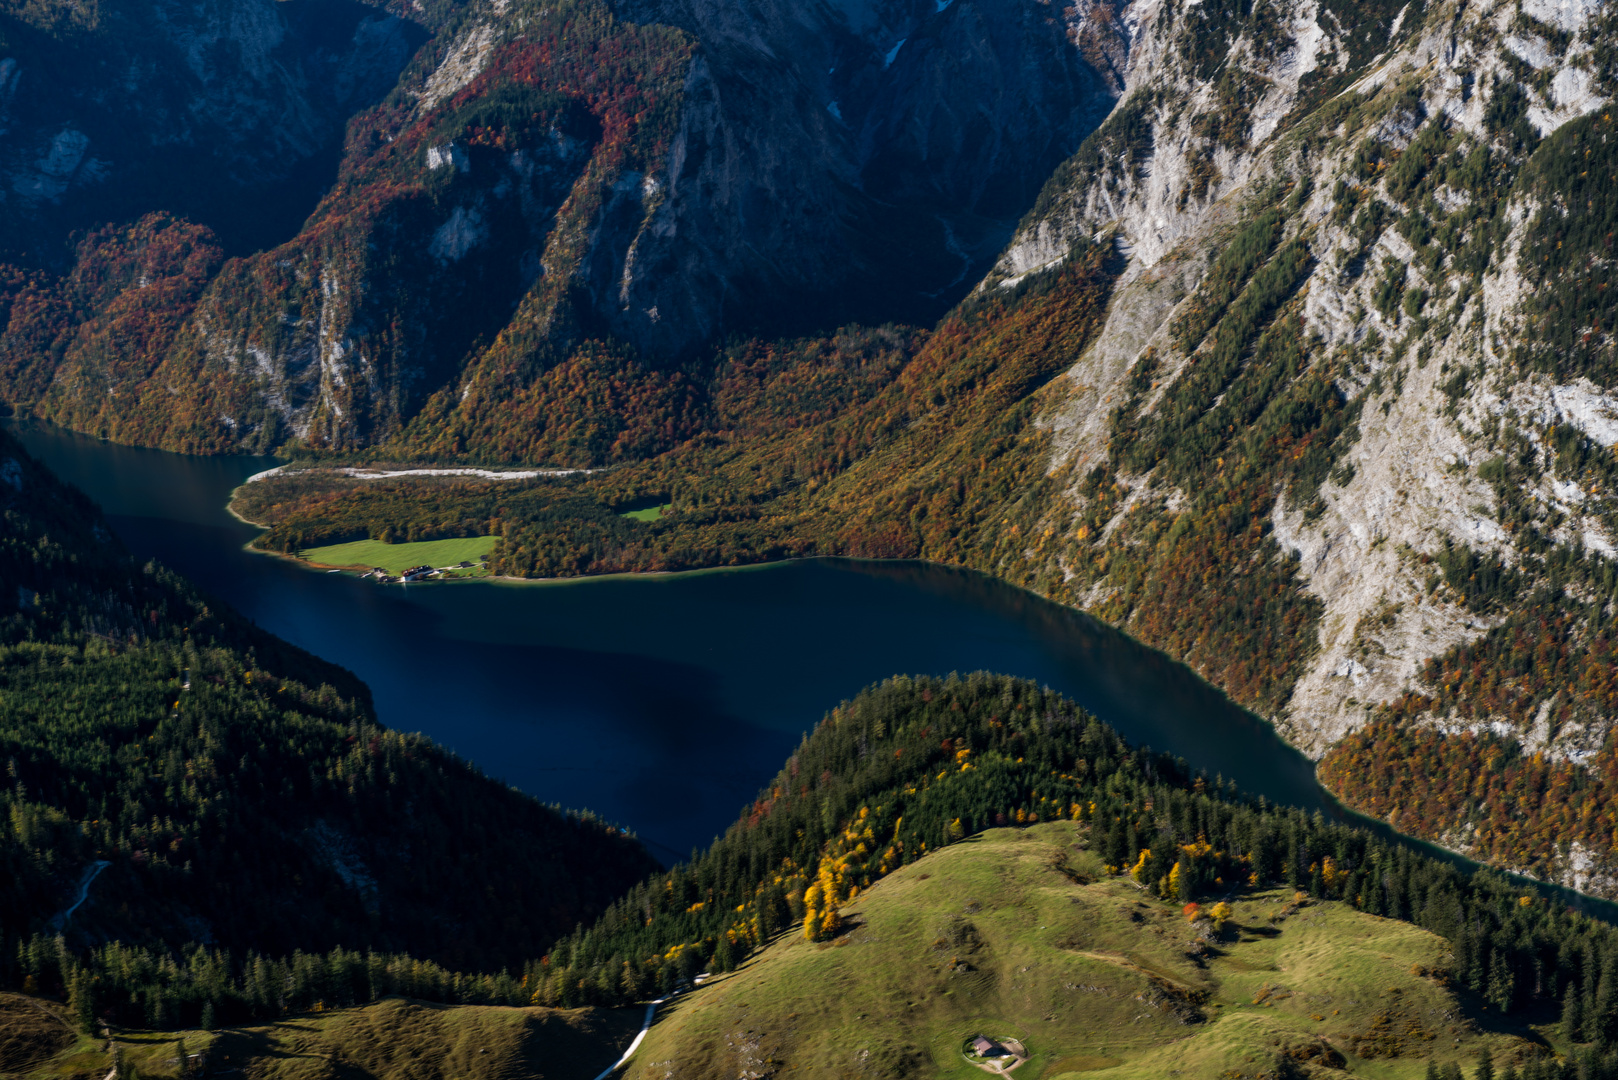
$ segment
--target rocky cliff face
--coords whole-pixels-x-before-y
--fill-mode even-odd
[[[13,298],[9,344],[52,338],[55,357],[12,356],[15,387],[50,387],[30,404],[53,418],[120,438],[197,449],[301,441],[346,447],[406,436],[440,453],[489,444],[511,408],[553,409],[555,396],[535,381],[593,338],[626,364],[668,365],[727,331],[808,331],[850,319],[934,318],[987,266],[1046,175],[1101,120],[1117,92],[1127,40],[1111,6],[1059,9],[1038,0],[933,0],[806,9],[781,4],[647,3],[613,13],[586,0],[558,7],[493,0],[424,13],[435,34],[382,105],[354,116],[337,183],[297,236],[279,247],[228,266],[197,295],[169,347],[117,372],[79,343],[93,314],[41,332],[36,312],[73,305],[32,279]],[[193,11],[164,38],[126,47],[132,65],[170,80],[140,116],[171,117],[174,145],[210,144],[218,171],[242,185],[285,176],[291,162],[312,156],[343,115],[376,96],[375,73],[402,66],[405,36],[398,18],[359,8],[348,38],[327,25],[317,34],[272,4]],[[14,188],[47,228],[59,203],[106,204],[112,155],[73,118],[95,110],[75,98],[51,114],[41,97],[13,162]],[[515,457],[554,452],[516,439],[494,452]],[[80,244],[70,282],[104,259]],[[158,205],[195,222],[188,205]],[[100,23],[75,33],[110,35]]]
[[[1044,273],[1095,239],[1128,256],[1102,335],[1073,367],[1041,422],[1052,438],[1051,474],[1066,486],[1047,523],[1072,540],[1057,558],[1067,596],[1181,655],[1273,718],[1293,742],[1326,761],[1325,778],[1354,803],[1461,849],[1569,883],[1611,891],[1613,854],[1595,803],[1553,793],[1557,783],[1604,787],[1615,706],[1609,688],[1615,540],[1612,466],[1618,401],[1610,293],[1615,202],[1596,178],[1612,176],[1618,28],[1610,5],[1576,2],[1253,5],[1152,3],[1123,13],[1132,35],[1121,105],[1084,151],[1061,168],[981,289],[999,290]],[[1224,632],[1210,633],[1203,605],[1226,606]],[[1458,775],[1452,763],[1477,757],[1479,775]]]
[[[856,2],[814,7],[707,0],[654,0],[619,5],[625,18],[681,26],[701,44],[668,166],[668,197],[626,266],[613,328],[630,340],[664,354],[726,326],[818,327],[853,316],[872,321],[936,317],[986,266],[1047,175],[1108,112],[1119,87],[1116,70],[1128,46],[1110,6],[1096,5],[1087,15],[1028,0]]]
[[[0,239],[12,259],[59,269],[69,252],[60,242],[68,230],[126,220],[153,209],[185,214],[220,231],[234,247],[247,247],[290,235],[314,201],[320,168],[309,160],[334,149],[348,115],[379,100],[390,88],[422,36],[398,18],[358,3],[260,0],[182,5],[154,0],[95,5],[32,5],[0,14]],[[247,189],[255,200],[250,209],[235,199]]]

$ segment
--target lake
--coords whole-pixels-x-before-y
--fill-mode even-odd
[[[141,558],[156,558],[234,606],[267,630],[355,672],[371,686],[382,723],[425,734],[525,792],[568,808],[585,808],[637,832],[662,859],[678,858],[722,832],[827,709],[894,673],[939,675],[985,669],[1031,678],[1069,695],[1136,742],[1169,751],[1275,801],[1342,813],[1314,779],[1312,764],[1255,717],[1169,658],[1078,612],[977,573],[922,563],[816,559],[734,570],[534,583],[468,582],[382,586],[244,550],[257,531],[225,511],[232,488],[274,462],[259,458],[201,458],[123,447],[37,424],[12,424],[32,454],[99,502],[122,541]]]

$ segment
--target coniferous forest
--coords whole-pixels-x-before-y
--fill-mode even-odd
[[[1083,823],[1109,874],[1126,875],[1161,898],[1186,903],[1280,885],[1422,927],[1450,940],[1453,964],[1440,974],[1501,1015],[1555,1015],[1582,1049],[1570,1067],[1581,1076],[1611,1076],[1618,1054],[1618,936],[1610,925],[1492,871],[1471,872],[1358,827],[1255,800],[1177,760],[1132,746],[1068,700],[1028,682],[990,675],[891,679],[831,711],[721,839],[690,862],[661,872],[633,839],[588,817],[552,811],[490,781],[429,743],[377,727],[362,684],[217,608],[172,574],[124,555],[88,503],[6,440],[3,594],[17,603],[4,620],[5,863],[3,979],[10,988],[60,997],[83,1025],[213,1026],[399,996],[449,1003],[623,1005],[675,990],[703,971],[726,972],[781,932],[835,938],[842,906],[887,874],[982,829],[1064,819]],[[66,923],[61,915],[90,873],[99,901]]]
[[[165,956],[185,946],[279,957],[338,948],[403,952],[463,970],[492,971],[519,964],[604,907],[657,865],[638,842],[603,822],[549,808],[493,780],[425,740],[382,729],[372,717],[368,689],[352,676],[265,633],[157,565],[140,565],[123,552],[86,498],[61,484],[0,433],[0,765],[0,925],[9,966],[29,935],[63,933],[64,948],[110,941]],[[94,897],[64,929],[62,914],[92,872]],[[135,1011],[160,1024],[169,1006],[156,997]],[[594,868],[588,875],[567,872],[583,860]]]

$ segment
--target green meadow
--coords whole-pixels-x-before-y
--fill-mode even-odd
[[[1277,890],[1238,894],[1220,931],[1189,922],[1180,905],[1160,901],[1124,877],[1109,877],[1086,846],[1083,826],[1061,821],[1023,829],[998,829],[947,847],[890,875],[841,909],[852,931],[820,944],[786,933],[736,972],[720,977],[665,1009],[625,1075],[627,1080],[661,1078],[666,1061],[699,1063],[698,1077],[734,1076],[773,1061],[806,1076],[919,1076],[972,1080],[985,1074],[963,1051],[974,1035],[1018,1039],[1031,1056],[1011,1074],[1021,1080],[1145,1080],[1272,1076],[1278,1054],[1289,1058],[1298,1075],[1422,1079],[1430,1060],[1460,1063],[1469,1078],[1484,1046],[1501,1062],[1528,1052],[1541,1033],[1498,1028],[1447,982],[1448,942],[1414,926]]]
[[[378,540],[366,540],[306,549],[300,552],[301,556],[312,563],[336,567],[381,567],[394,576],[411,567],[421,565],[440,567],[453,566],[463,561],[477,563],[485,558],[496,542],[497,536],[473,537],[388,544]],[[458,576],[478,576],[484,572],[475,567],[469,570],[460,571]]]

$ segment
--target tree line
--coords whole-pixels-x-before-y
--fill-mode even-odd
[[[563,813],[493,780],[422,737],[384,730],[374,719],[368,690],[351,674],[278,640],[154,564],[140,565],[120,548],[85,497],[57,482],[0,432],[0,927],[10,942],[60,931],[71,949],[111,939],[162,953],[195,942],[276,956],[341,947],[405,953],[469,971],[519,966],[659,865],[634,838],[586,814]],[[97,860],[107,863],[70,921],[62,917],[85,873]]]

